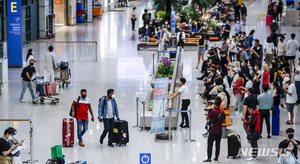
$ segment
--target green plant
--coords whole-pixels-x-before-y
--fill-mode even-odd
[[[157,17],[163,20],[164,20],[166,15],[166,11],[158,11],[156,14]]]
[[[213,28],[213,31],[215,29],[216,25],[211,19],[209,19],[205,22],[207,23],[207,28]]]
[[[169,58],[165,57],[163,58],[162,59],[162,63],[159,64],[158,69],[156,74],[156,78],[170,77],[169,78],[171,79],[173,75],[173,71],[174,67],[175,64],[170,62]]]

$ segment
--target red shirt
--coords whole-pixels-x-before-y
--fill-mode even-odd
[[[76,107],[76,118],[79,119],[85,120],[88,119],[88,109],[91,109],[90,99],[89,98],[85,98],[85,99],[80,98],[80,99]],[[75,105],[77,101],[78,97],[77,99],[76,97],[72,104]]]
[[[264,71],[263,74],[263,80],[262,85],[269,85],[269,71]]]
[[[236,96],[239,92],[243,97],[243,95],[242,91],[245,90],[243,88],[237,89],[240,87],[244,87],[244,82],[242,78],[238,78],[238,79],[234,84],[234,93]]]
[[[210,111],[208,115],[207,116],[210,120],[210,124],[213,125],[209,131],[209,133],[222,133],[222,125],[224,121],[225,117],[225,114],[223,110],[220,116],[220,118],[218,118],[219,115],[221,111],[220,109],[215,109],[211,111]]]

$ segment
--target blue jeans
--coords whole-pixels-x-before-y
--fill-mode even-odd
[[[104,125],[104,129],[100,139],[102,139],[102,140],[106,137],[107,133],[109,133],[108,136],[108,144],[112,144],[113,129],[114,127],[114,118],[107,118],[109,119],[104,118],[103,121]]]
[[[149,42],[150,40],[150,36],[146,37],[144,37],[143,40],[143,42]]]
[[[23,85],[22,90],[20,97],[20,99],[23,99],[25,91],[26,91],[27,87],[28,87],[32,97],[33,100],[35,97],[32,85],[32,82],[30,81],[26,81],[22,80],[22,87]]]
[[[298,95],[297,101],[300,101],[300,81],[295,81],[295,84],[297,92],[297,97]]]
[[[79,143],[83,142],[82,141],[82,137],[88,129],[88,121],[90,120],[86,119],[87,120],[76,119],[77,121],[77,132]],[[83,130],[82,128],[83,126]]]

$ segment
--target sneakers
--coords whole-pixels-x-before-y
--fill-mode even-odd
[[[80,141],[79,146],[85,147],[83,146],[85,146],[82,141],[81,143]]]
[[[100,138],[100,144],[103,144],[103,138]]]
[[[267,138],[271,138],[271,135],[268,135]]]
[[[21,103],[25,103],[26,102],[22,99],[19,99]]]
[[[246,160],[248,161],[256,161],[256,157],[251,157]]]
[[[202,163],[207,162],[211,162],[211,159],[205,159],[207,160],[203,160]]]
[[[110,144],[107,145],[113,148],[114,146],[112,143]]]
[[[214,158],[213,160],[217,162],[218,162],[218,158]]]

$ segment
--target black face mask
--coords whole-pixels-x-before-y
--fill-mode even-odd
[[[33,66],[34,64],[35,63],[30,63],[30,66]]]
[[[288,138],[291,139],[293,139],[294,135],[295,134],[288,134]]]
[[[86,98],[87,95],[81,95],[81,96],[83,99]]]

